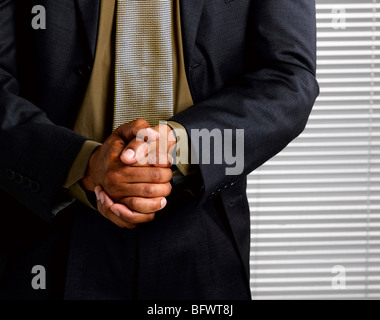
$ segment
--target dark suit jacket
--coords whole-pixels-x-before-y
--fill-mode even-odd
[[[172,203],[152,223],[140,226],[134,230],[120,230],[94,211],[78,203],[69,206],[53,219],[51,210],[59,204],[62,193],[61,187],[69,168],[86,138],[74,133],[71,128],[86,88],[94,59],[100,0],[2,0],[0,4],[0,144],[2,152],[0,163],[1,212],[0,219],[0,251],[4,273],[3,280],[3,294],[7,297],[47,298],[51,297],[82,298],[160,298],[245,299],[249,297],[249,257],[250,235],[249,207],[246,196],[246,176],[280,151],[302,132],[319,91],[315,76],[315,4],[313,0],[181,0],[181,13],[186,70],[194,105],[172,118],[184,126],[190,135],[191,129],[245,129],[244,171],[238,176],[225,176],[226,163],[215,165],[200,164],[202,188],[186,193],[187,186],[197,186],[194,181],[184,181],[184,188],[173,188]],[[36,264],[46,265],[48,290],[34,291],[30,285],[32,267]],[[31,9],[35,4],[46,7],[46,30],[33,30]]]

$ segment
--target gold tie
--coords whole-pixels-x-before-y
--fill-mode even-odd
[[[114,129],[123,124],[142,117],[152,126],[157,125],[160,120],[168,120],[173,114],[173,73],[172,50],[172,28],[173,30],[172,0],[117,0],[116,37],[115,78],[115,105],[113,125]]]

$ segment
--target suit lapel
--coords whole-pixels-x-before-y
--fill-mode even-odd
[[[100,8],[100,4],[101,0],[74,0],[77,2],[78,10],[80,14],[84,29],[87,40],[93,57],[94,58],[97,39],[98,24],[99,20]]]
[[[202,12],[205,4],[205,0],[180,0],[180,6],[182,30],[182,35],[186,67],[188,68],[191,62],[191,57],[194,46]]]

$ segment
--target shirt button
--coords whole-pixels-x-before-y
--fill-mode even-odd
[[[88,65],[81,65],[77,67],[76,71],[79,76],[84,77],[88,77],[90,75],[91,71],[91,67]]]

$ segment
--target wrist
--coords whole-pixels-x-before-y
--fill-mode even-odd
[[[84,177],[81,179],[80,183],[86,191],[94,191],[97,185],[94,179],[94,171],[95,165],[99,151],[99,147],[97,147],[91,155],[90,157]]]

